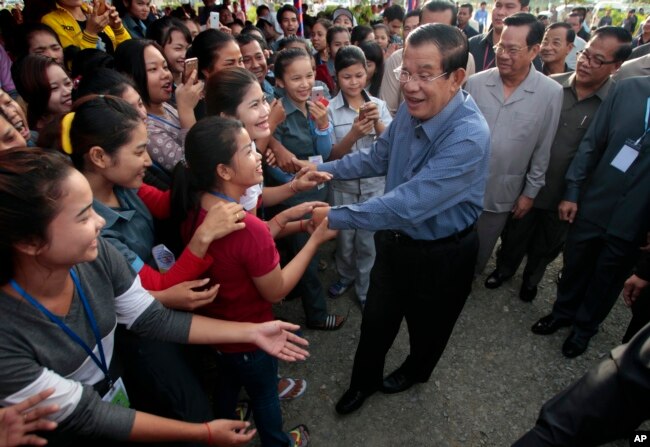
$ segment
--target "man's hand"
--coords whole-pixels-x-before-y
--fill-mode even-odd
[[[317,171],[317,164],[308,161],[296,159],[293,155],[291,161],[293,165],[293,170],[297,172],[302,171],[300,170],[305,169],[309,172],[310,171]]]
[[[529,212],[533,205],[534,199],[524,195],[520,195],[514,206],[512,210],[514,220],[515,219],[521,219]]]
[[[626,306],[630,307],[636,300],[640,295],[643,289],[648,286],[648,281],[642,279],[634,274],[625,281],[624,285],[623,294],[623,298]]]
[[[323,220],[328,214],[331,208],[328,206],[326,207],[318,207],[313,209],[312,216],[312,220],[314,224],[315,227],[318,227]]]
[[[573,223],[577,213],[578,208],[577,203],[564,200],[560,202],[558,209],[559,215],[559,219],[563,221],[568,221],[569,223]]]

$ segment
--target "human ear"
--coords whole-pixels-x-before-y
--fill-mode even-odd
[[[93,146],[87,153],[88,160],[95,166],[99,168],[104,169],[108,166],[108,161],[109,157],[106,153],[101,147],[97,146]]]
[[[231,168],[224,164],[219,164],[216,169],[217,178],[218,177],[225,181],[229,181],[233,178],[234,173]]]

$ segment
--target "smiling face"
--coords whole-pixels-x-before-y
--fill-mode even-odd
[[[243,123],[250,137],[254,140],[270,136],[270,129],[268,121],[270,107],[262,90],[259,84],[252,84],[236,110],[236,118]]]
[[[415,79],[401,84],[402,93],[409,112],[413,117],[425,121],[438,114],[448,103],[457,92],[465,76],[456,77],[454,72],[430,82]],[[442,56],[437,46],[433,43],[425,43],[417,46],[407,45],[403,54],[402,69],[410,74],[426,77],[442,75]]]
[[[148,167],[152,164],[151,160],[146,150],[147,142],[147,132],[145,124],[141,122],[131,132],[129,140],[122,146],[116,150],[113,154],[109,155],[100,148],[93,148],[90,152],[97,151],[90,154],[91,159],[95,162],[97,156],[102,156],[100,167],[101,175],[113,184],[130,189],[136,189],[142,186],[144,176]]]
[[[282,15],[280,22],[280,26],[284,33],[285,37],[294,36],[296,35],[299,25],[297,15],[292,11],[285,11]]]
[[[543,62],[547,64],[555,62],[564,62],[564,61],[573,47],[573,44],[567,42],[566,37],[567,30],[563,28],[556,28],[547,30],[542,41],[540,49],[540,55]]]
[[[47,32],[41,31],[37,32],[34,32],[29,35],[28,42],[28,54],[37,54],[45,56],[55,60],[59,65],[63,65],[64,61],[63,49],[54,36]]]
[[[235,142],[237,149],[228,165],[220,165],[217,167],[218,173],[227,182],[243,191],[252,186],[260,184],[263,180],[262,157],[256,149],[248,133],[245,129],[241,129],[237,134],[235,138]]]
[[[149,44],[144,51],[144,61],[147,74],[147,85],[149,97],[152,104],[159,104],[167,101],[171,98],[172,92],[172,75],[169,69],[165,58],[158,49]]]
[[[8,149],[20,147],[24,147],[27,145],[26,140],[16,129],[14,126],[1,115],[0,116],[0,152]]]
[[[50,87],[50,97],[48,103],[48,111],[55,114],[66,113],[71,110],[72,102],[71,92],[72,92],[73,83],[62,68],[57,64],[52,64],[46,68],[46,73]]]
[[[496,62],[500,76],[504,79],[514,79],[525,75],[530,69],[530,65],[539,52],[539,45],[527,46],[526,38],[529,32],[530,28],[525,26],[508,26],[504,27],[499,45],[506,50],[496,55]],[[512,56],[509,51],[513,51]]]
[[[360,96],[367,83],[367,75],[366,68],[360,63],[358,63],[345,68],[337,72],[337,78],[338,84],[341,90],[346,97],[347,98],[356,98]]]
[[[297,105],[304,105],[310,98],[315,79],[312,67],[311,58],[305,57],[300,57],[295,59],[285,67],[285,71],[283,75],[282,79],[276,79],[276,83],[279,87],[284,88],[288,97]]]
[[[321,23],[317,23],[312,26],[311,41],[313,46],[316,51],[320,52],[324,50],[327,46],[326,37],[327,30]]]
[[[170,70],[174,73],[182,73],[184,70],[184,63],[187,51],[190,45],[186,40],[182,32],[178,31],[172,31],[168,42],[163,47],[164,54],[168,62]]]
[[[240,50],[243,58],[243,63],[245,68],[254,74],[260,83],[263,83],[268,70],[266,59],[258,41],[253,41],[245,45],[240,46]]]
[[[26,116],[23,110],[16,101],[13,100],[4,90],[0,90],[0,109],[13,127],[17,130],[26,142],[30,137],[30,133]]]
[[[124,2],[128,12],[131,16],[140,20],[146,20],[150,12],[150,8],[151,0],[130,0],[130,3],[128,0]]]

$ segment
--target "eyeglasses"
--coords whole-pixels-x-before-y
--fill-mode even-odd
[[[393,70],[393,71],[397,80],[401,83],[406,83],[412,80],[428,83],[435,81],[437,79],[447,75],[447,71],[441,74],[436,76],[428,75],[421,75],[417,74],[413,75],[399,67]]]
[[[507,52],[509,56],[513,57],[517,56],[517,54],[524,50],[531,48],[527,46],[519,48],[515,47],[513,47],[507,48],[501,45],[496,45],[492,47],[495,53],[495,54],[500,55],[506,52]]]
[[[583,57],[585,58],[591,67],[598,69],[603,65],[613,64],[619,61],[605,61],[589,54],[586,50],[576,52],[578,58]]]

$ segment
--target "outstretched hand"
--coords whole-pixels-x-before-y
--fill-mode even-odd
[[[300,326],[282,321],[277,320],[268,322],[257,324],[255,328],[254,339],[253,343],[269,354],[285,361],[305,360],[309,356],[309,352],[299,346],[308,346],[308,341],[296,335],[292,331],[298,330]]]
[[[45,416],[52,414],[59,410],[58,405],[49,405],[33,408],[38,404],[46,399],[55,392],[54,388],[50,388],[39,393],[17,404],[0,409],[0,446],[11,447],[21,445],[45,445],[48,440],[31,433],[37,431],[52,430],[57,427],[56,422],[45,419]]]

